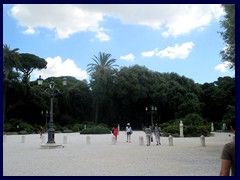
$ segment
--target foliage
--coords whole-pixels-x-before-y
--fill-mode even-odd
[[[95,126],[90,128],[83,129],[80,133],[81,134],[111,134],[111,133],[110,129],[100,125]]]
[[[187,125],[185,126],[184,127],[184,137],[200,137],[201,135],[208,136],[210,135],[209,126],[205,125]]]
[[[224,4],[222,5],[226,13],[224,17],[225,19],[219,23],[221,23],[221,27],[225,30],[222,32],[220,32],[221,35],[226,44],[225,49],[220,52],[221,56],[223,61],[228,62],[230,62],[230,67],[231,69],[235,69],[235,30],[235,4]]]
[[[226,124],[228,128],[229,130],[231,125],[232,126],[233,123],[235,123],[235,107],[230,105],[226,108],[226,111],[223,117],[223,123],[227,123]]]
[[[33,54],[25,53],[21,53],[18,60],[21,64],[20,70],[23,74],[23,82],[28,83],[30,78],[30,75],[34,69],[38,69],[40,70],[47,67],[47,61],[46,63],[45,59],[39,57]]]
[[[188,114],[183,120],[183,124],[186,125],[191,125],[196,126],[203,125],[207,124],[207,121],[203,119],[200,115],[195,113],[190,113],[192,114]]]
[[[92,63],[88,64],[88,66],[87,71],[90,73],[91,77],[91,81],[90,86],[92,90],[93,99],[95,112],[95,123],[98,123],[99,113],[100,112],[101,112],[105,109],[104,105],[109,104],[111,104],[111,86],[113,79],[113,75],[116,70],[114,67],[119,66],[114,64],[116,61],[116,59],[111,59],[111,54],[99,52],[99,56],[94,56],[93,61],[96,63]],[[110,106],[106,107],[109,108],[109,107]]]
[[[37,130],[30,124],[26,122],[21,122],[19,125],[19,130],[21,131],[25,131],[29,133],[37,132],[39,131],[35,131]]]
[[[16,126],[21,120],[33,126],[37,132],[36,127],[45,126],[46,122],[46,116],[41,114],[41,111],[50,110],[50,105],[49,80],[54,79],[55,89],[65,93],[58,93],[54,96],[53,119],[56,132],[61,132],[65,130],[71,130],[75,132],[83,130],[86,123],[87,128],[94,128],[96,125],[96,115],[98,123],[105,124],[105,128],[111,127],[115,124],[119,124],[122,130],[129,121],[134,130],[143,129],[143,127],[150,123],[152,118],[154,123],[160,123],[163,130],[179,137],[179,121],[182,120],[185,126],[194,125],[200,126],[206,125],[213,121],[216,130],[224,121],[229,127],[230,121],[235,120],[235,78],[229,77],[221,77],[212,83],[198,84],[192,80],[174,73],[161,73],[152,71],[143,66],[136,65],[128,67],[123,67],[119,70],[114,69],[113,66],[104,72],[102,71],[92,71],[90,84],[86,80],[80,81],[73,77],[68,76],[68,86],[62,87],[62,77],[48,77],[40,88],[35,81],[29,82],[28,85],[21,81],[20,74],[12,70],[8,76],[9,80],[4,80],[4,88],[8,89],[7,94],[4,90],[4,97],[6,97],[6,118],[4,130],[9,131],[16,131]],[[152,105],[157,107],[157,112],[152,113],[144,109]],[[47,119],[49,123],[49,113]],[[97,60],[98,56],[93,59]],[[89,66],[94,70],[93,66]],[[100,57],[104,56],[101,53]]]
[[[84,124],[75,124],[72,128],[73,131],[76,132],[82,131],[84,128]]]
[[[174,136],[179,137],[179,124],[167,124],[167,126],[165,125],[162,129],[163,132],[165,136],[169,136],[170,135]]]

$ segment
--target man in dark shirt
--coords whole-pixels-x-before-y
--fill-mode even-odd
[[[230,169],[231,171],[231,175],[234,176],[235,176],[235,137],[234,140],[231,142],[224,145],[221,156],[221,165],[220,176],[229,176],[230,174]],[[234,122],[233,121],[231,128],[232,132],[235,134]]]

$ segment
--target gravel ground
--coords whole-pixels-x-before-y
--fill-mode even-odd
[[[87,135],[81,135],[78,133],[60,134],[55,134],[55,142],[59,144],[63,144],[65,148],[51,149],[41,149],[40,145],[43,141],[40,139],[39,134],[25,135],[25,142],[22,142],[22,135],[9,135],[4,137],[3,148],[3,176],[218,176],[220,168],[220,154],[225,143],[232,141],[232,135],[229,133],[214,133],[214,136],[205,138],[205,142],[206,146],[201,146],[200,138],[173,138],[173,146],[169,146],[168,137],[161,137],[161,145],[157,146],[154,141],[150,146],[146,146],[145,134],[141,131],[134,131],[131,143],[127,143],[125,132],[121,131],[118,137],[118,142],[115,144],[112,143],[112,135],[90,135],[90,145],[86,140]],[[139,137],[144,136],[144,145],[139,145]],[[64,142],[64,136],[67,137],[67,142]],[[44,134],[44,138],[47,139],[47,134]]]

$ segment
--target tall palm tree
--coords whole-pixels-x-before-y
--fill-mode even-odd
[[[10,46],[9,46],[5,44],[3,46],[3,65],[4,79],[7,80],[10,73],[12,72],[13,68],[16,68],[17,71],[21,66],[20,62],[19,61],[19,56],[20,56],[18,52],[16,51],[19,51],[19,48],[16,48],[12,50],[11,51]]]
[[[116,59],[112,59],[111,56],[111,54],[99,52],[99,56],[94,56],[94,58],[92,58],[95,63],[92,63],[88,64],[87,72],[90,73],[92,80],[92,89],[94,93],[93,93],[95,97],[96,112],[95,113],[95,123],[99,122],[98,121],[99,104],[102,103],[102,102],[104,98],[104,94],[106,91],[107,78],[109,74],[115,70],[115,68],[113,67],[119,66],[114,64],[116,61]]]
[[[21,67],[21,65],[19,61],[18,62],[19,57],[19,53],[16,51],[19,51],[19,48],[16,48],[12,50],[9,48],[11,47],[5,44],[3,46],[3,64],[4,82],[4,86],[3,105],[3,124],[4,126],[5,118],[5,114],[6,108],[5,110],[6,102],[7,84],[9,80],[9,76],[11,72],[12,72],[14,68],[17,70]]]

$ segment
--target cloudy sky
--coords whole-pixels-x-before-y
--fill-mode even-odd
[[[11,49],[18,48],[20,53],[31,53],[43,58],[48,62],[47,69],[39,71],[34,71],[31,76],[31,80],[35,80],[41,74],[44,79],[51,76],[73,76],[80,80],[90,78],[86,71],[88,63],[93,63],[92,58],[100,52],[110,53],[120,67],[138,65],[145,66],[151,70],[163,73],[168,72],[173,72],[186,77],[192,79],[197,83],[211,82],[216,81],[218,77],[229,76],[234,77],[234,71],[228,69],[228,64],[222,62],[219,53],[224,48],[225,44],[218,32],[223,31],[220,27],[219,21],[222,20],[224,13],[220,5],[202,4],[198,5],[194,4],[190,5],[180,4],[176,5],[158,4],[131,4],[107,4],[78,4],[45,4],[37,5],[20,4],[16,5],[3,5],[3,43],[9,45]]]

